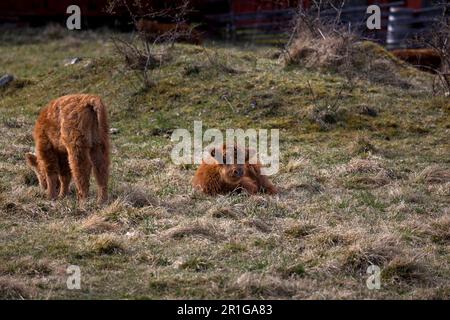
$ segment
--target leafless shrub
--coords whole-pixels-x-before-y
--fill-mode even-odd
[[[342,9],[347,1],[344,0],[321,0],[312,2],[311,8],[307,9],[300,6],[294,19],[293,31],[282,56],[286,65],[299,65],[306,68],[324,70],[336,72],[345,77],[346,81],[346,90],[352,91],[357,80],[361,79],[376,83],[381,83],[404,88],[408,88],[412,85],[400,77],[398,70],[399,64],[388,52],[378,45],[364,39],[358,30],[342,23],[341,18]],[[328,14],[323,16],[325,8]]]
[[[319,25],[317,28],[319,30],[323,29],[329,31],[321,31],[318,37],[308,31],[310,29],[302,27],[303,32],[299,33],[297,37],[293,41],[286,52],[285,61],[288,64],[302,64],[306,67],[322,67],[326,68],[331,67],[337,68],[346,62],[348,51],[352,43],[357,39],[355,35],[347,30],[344,29],[340,32],[325,24],[323,27]]]
[[[323,103],[319,103],[319,99],[316,96],[310,83],[308,82],[309,89],[313,98],[314,106],[309,115],[310,119],[318,124],[321,128],[326,130],[339,121],[343,120],[345,111],[340,105],[344,91],[353,91],[357,77],[352,68],[352,51],[355,43],[359,40],[359,36],[352,30],[343,26],[340,22],[340,17],[345,1],[320,0],[322,1],[313,1],[311,9],[306,9],[302,6],[299,7],[294,21],[293,31],[284,51],[283,57],[286,65],[300,65],[307,68],[328,69],[334,69],[340,72],[345,76],[346,80],[336,94]],[[335,11],[335,15],[327,18],[323,17],[321,13],[325,9],[330,9]]]
[[[185,19],[190,10],[189,7],[189,1],[185,0],[182,4],[163,9],[156,9],[140,1],[120,0],[110,0],[107,7],[107,12],[113,14],[118,10],[125,10],[137,32],[130,38],[113,37],[112,40],[115,50],[124,60],[128,70],[136,73],[142,82],[145,89],[152,87],[155,83],[152,72],[163,64],[171,59],[172,50],[175,42],[179,40],[190,38],[193,30],[185,23]],[[172,22],[159,27],[155,19],[163,18]]]
[[[301,64],[306,67],[337,68],[348,67],[349,63],[349,56],[354,43],[360,39],[355,31],[348,28],[340,23],[340,18],[342,9],[345,4],[345,0],[338,1],[326,0],[319,1],[313,1],[311,8],[306,9],[302,6],[299,7],[294,21],[293,31],[286,47],[284,56],[286,64]],[[330,9],[335,11],[334,16],[325,17],[321,14],[326,9]]]
[[[443,92],[446,96],[450,95],[450,5],[445,0],[444,2],[435,4],[438,7],[442,7],[442,14],[433,25],[430,30],[430,31],[422,35],[420,35],[413,40],[413,45],[421,47],[431,48],[435,52],[438,54],[441,61],[441,65],[439,69],[431,69],[436,75],[433,81],[433,93]]]

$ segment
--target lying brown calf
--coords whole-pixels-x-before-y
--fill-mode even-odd
[[[398,58],[411,64],[422,70],[430,72],[435,72],[440,69],[441,65],[441,58],[439,54],[436,50],[432,49],[397,49],[390,52]]]
[[[219,155],[214,148],[211,152],[211,164],[203,161],[196,173],[193,179],[193,186],[207,194],[213,195],[220,194],[225,194],[231,192],[244,190],[250,194],[255,194],[258,192],[266,192],[270,194],[276,194],[277,190],[269,180],[267,176],[261,174],[261,163],[251,164],[249,162],[250,155],[248,149],[242,150],[235,146],[230,149],[234,150],[233,158],[234,158],[233,164],[226,164],[226,145],[223,145],[221,149],[217,151]],[[237,164],[237,156],[238,152],[245,152],[245,164]],[[216,160],[221,158],[223,159],[222,164]]]
[[[107,188],[110,162],[109,157],[109,127],[106,107],[98,96],[85,94],[74,94],[61,97],[52,101],[41,111],[36,123],[33,134],[36,154],[26,153],[26,159],[29,166],[35,171],[42,189],[47,191],[49,199],[55,199],[59,189],[59,196],[63,197],[67,194],[72,175],[74,180],[79,201],[84,201],[88,195],[90,174],[92,169],[98,185],[98,202],[103,202],[107,200]]]

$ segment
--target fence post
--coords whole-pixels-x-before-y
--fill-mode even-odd
[[[388,49],[398,48],[404,46],[405,46],[404,42],[408,37],[411,34],[413,21],[413,15],[414,11],[412,9],[399,7],[390,7],[388,22],[387,41],[387,45]]]

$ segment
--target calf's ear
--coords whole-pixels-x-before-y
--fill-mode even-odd
[[[37,167],[37,160],[36,155],[35,155],[31,153],[26,153],[25,157],[26,159],[27,164],[32,168],[33,168]]]
[[[217,147],[213,147],[213,148],[209,150],[209,155],[207,158],[207,163],[210,164],[216,164],[221,163],[220,158],[221,160],[222,154],[221,149]]]

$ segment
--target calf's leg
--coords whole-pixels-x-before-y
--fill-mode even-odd
[[[60,170],[59,174],[60,190],[59,197],[62,198],[66,196],[68,192],[70,184],[71,178],[71,172],[68,160],[68,155],[66,154],[60,154],[59,157],[59,164]]]
[[[46,179],[46,186],[47,196],[50,200],[54,200],[56,198],[58,189],[58,183],[59,165],[57,153],[52,149],[48,149],[44,150],[40,150],[39,155],[40,153],[40,160],[42,165],[43,173]]]
[[[97,195],[97,199],[98,203],[103,203],[107,201],[108,197],[107,190],[109,175],[109,156],[108,152],[104,146],[97,145],[90,149],[90,156],[93,167],[93,171],[98,187]]]
[[[77,148],[68,148],[68,159],[70,168],[74,181],[77,191],[77,197],[80,202],[84,202],[88,196],[89,190],[89,180],[92,166],[89,157],[89,148]]]
[[[247,193],[252,194],[256,194],[258,191],[258,187],[254,181],[248,177],[243,177],[240,182],[240,185]]]

